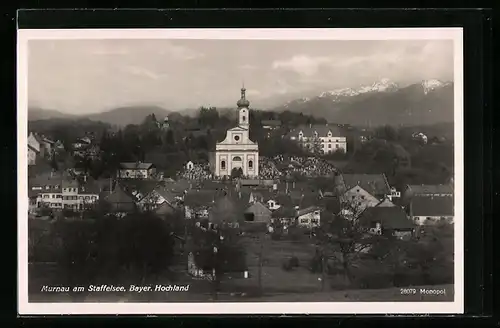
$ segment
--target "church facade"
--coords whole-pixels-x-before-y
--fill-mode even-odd
[[[216,144],[214,163],[214,175],[218,177],[231,176],[233,169],[241,169],[243,176],[250,177],[258,177],[259,173],[259,151],[258,144],[249,139],[249,121],[250,117],[249,104],[245,94],[246,90],[243,86],[241,90],[241,98],[237,101],[238,111],[238,125],[230,129],[226,132],[226,136],[224,140]]]

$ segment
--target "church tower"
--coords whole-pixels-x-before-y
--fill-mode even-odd
[[[241,89],[241,97],[238,101],[237,103],[239,115],[238,116],[238,125],[242,128],[246,129],[247,131],[249,128],[249,102],[246,98],[246,90],[244,86]]]

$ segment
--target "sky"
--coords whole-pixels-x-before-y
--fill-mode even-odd
[[[303,97],[338,88],[367,86],[386,77],[402,86],[430,79],[453,81],[453,44],[451,40],[395,40],[373,41],[323,40],[319,41],[287,40],[122,40],[30,40],[28,48],[28,96],[29,106],[55,110],[66,113],[82,115],[104,111],[123,106],[142,105],[156,105],[173,111],[203,106],[234,107],[240,96],[240,89],[243,83],[247,90],[247,98],[255,109],[267,106],[274,100],[286,97]]]

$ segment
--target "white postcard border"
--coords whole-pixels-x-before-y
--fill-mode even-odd
[[[463,107],[463,28],[360,28],[358,29],[70,29],[37,30],[31,29],[18,29],[18,45],[17,79],[18,95],[17,103],[18,171],[18,313],[22,315],[99,314],[298,314],[458,314],[464,312],[464,218]],[[454,40],[454,138],[455,227],[455,278],[453,302],[284,302],[190,303],[33,303],[28,301],[28,186],[27,181],[28,91],[28,40],[38,40],[55,39],[224,39],[285,40]]]

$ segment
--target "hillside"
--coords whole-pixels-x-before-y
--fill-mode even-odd
[[[69,114],[62,113],[56,110],[38,108],[36,107],[30,107],[28,110],[28,120],[31,121],[41,120],[54,119],[63,119],[70,118],[73,116]]]
[[[143,121],[146,116],[154,113],[158,120],[165,118],[170,113],[166,109],[156,106],[129,106],[125,107],[120,107],[104,112],[87,115],[70,115],[61,113],[57,111],[34,108],[30,108],[28,111],[28,121],[34,121],[56,119],[90,120],[93,121],[106,123],[115,126],[125,126],[129,124],[137,124]]]
[[[425,125],[439,123],[453,122],[454,99],[453,94],[453,83],[445,83],[435,80],[426,81],[401,88],[394,83],[384,79],[370,86],[357,89],[346,88],[323,92],[315,97],[294,100],[274,109],[276,111],[285,111],[300,112],[324,118],[331,122],[344,124],[372,126],[385,125]]]

